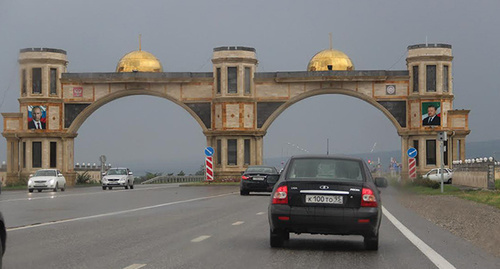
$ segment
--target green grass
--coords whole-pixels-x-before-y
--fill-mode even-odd
[[[16,185],[14,186],[6,186],[2,187],[2,191],[17,190],[27,190],[27,185]]]
[[[495,185],[497,189],[493,191],[487,190],[478,190],[468,189],[464,190],[452,185],[444,185],[444,193],[441,193],[441,188],[433,189],[429,187],[421,186],[417,186],[409,184],[403,186],[399,186],[399,188],[405,191],[409,191],[413,193],[424,195],[452,195],[464,199],[488,205],[493,206],[500,209],[500,180],[496,180]]]

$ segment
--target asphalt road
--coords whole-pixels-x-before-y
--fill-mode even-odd
[[[248,196],[239,196],[238,187],[185,187],[174,184],[161,185],[141,185],[132,190],[117,189],[105,191],[98,187],[80,188],[70,188],[65,192],[54,192],[31,193],[20,191],[3,192],[0,196],[0,209],[4,215],[8,229],[7,251],[4,257],[4,268],[125,268],[129,269],[146,268],[500,268],[500,260],[486,253],[399,205],[393,189],[382,189],[382,197],[385,210],[380,232],[380,245],[378,251],[367,251],[363,249],[362,237],[354,236],[293,235],[284,248],[272,249],[269,245],[269,229],[267,217],[268,194],[252,194]]]

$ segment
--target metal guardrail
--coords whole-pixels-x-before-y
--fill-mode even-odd
[[[145,181],[140,184],[149,184],[168,183],[180,183],[195,182],[199,182],[205,180],[205,175],[198,175],[194,176],[159,176]]]

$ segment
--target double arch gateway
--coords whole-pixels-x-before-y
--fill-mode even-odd
[[[74,183],[74,140],[79,128],[88,117],[100,107],[114,100],[130,95],[149,95],[167,99],[182,107],[197,121],[206,137],[207,146],[214,147],[214,171],[216,179],[238,176],[248,165],[258,165],[263,163],[263,138],[272,122],[285,110],[293,104],[309,97],[325,94],[342,94],[360,99],[379,109],[392,122],[401,138],[403,173],[408,171],[406,150],[413,146],[419,150],[418,171],[424,172],[440,164],[439,150],[436,146],[436,132],[448,132],[453,135],[448,144],[445,160],[465,159],[465,139],[468,134],[468,110],[453,110],[454,97],[451,80],[451,46],[444,44],[428,44],[408,47],[407,70],[393,71],[379,70],[363,71],[345,70],[338,70],[327,62],[324,71],[284,72],[260,73],[256,71],[257,61],[254,48],[244,47],[221,47],[213,49],[213,73],[161,73],[161,64],[156,63],[154,70],[148,70],[146,65],[134,67],[120,65],[127,62],[123,57],[114,73],[67,73],[66,51],[56,49],[36,48],[21,50],[19,58],[21,82],[20,89],[20,113],[4,113],[4,136],[7,140],[7,180],[18,180],[40,168],[56,167],[65,173],[70,183]],[[36,106],[43,107],[46,130],[28,130],[28,122],[32,120],[30,110]],[[441,119],[440,126],[425,126],[422,120],[430,103],[438,107]],[[313,70],[321,70],[317,63]],[[148,61],[155,57],[148,54]]]

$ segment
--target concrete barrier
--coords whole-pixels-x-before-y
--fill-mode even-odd
[[[148,180],[141,183],[142,184],[150,184],[169,183],[179,183],[200,182],[204,180],[205,180],[205,175],[200,175],[202,176],[159,176]]]
[[[486,189],[495,190],[495,167],[494,162],[483,162],[481,163],[474,163],[458,164],[454,164],[453,169],[453,175],[452,180],[453,184],[466,186]]]

